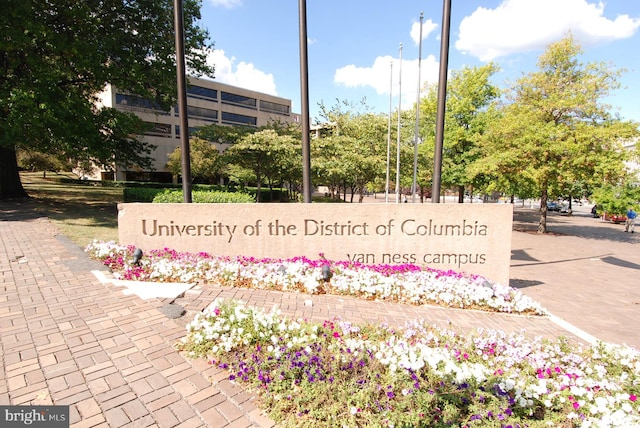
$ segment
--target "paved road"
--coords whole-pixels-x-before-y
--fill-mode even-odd
[[[69,405],[72,427],[168,426],[193,427],[271,427],[275,424],[256,407],[254,397],[226,379],[226,373],[200,360],[188,360],[171,347],[185,333],[183,320],[168,319],[161,309],[174,299],[144,299],[124,293],[122,288],[100,280],[91,271],[101,268],[28,205],[1,203],[0,212],[0,404]],[[637,276],[640,263],[637,247],[639,234],[624,234],[622,226],[607,224],[577,212],[573,217],[550,214],[548,236],[528,232],[536,228],[536,210],[515,208],[512,247],[511,284],[539,301],[558,318],[528,317],[431,307],[417,307],[330,296],[307,296],[299,294],[216,287],[196,287],[177,300],[190,314],[203,308],[216,297],[237,298],[268,308],[277,304],[286,315],[322,320],[336,315],[355,322],[363,320],[396,323],[417,318],[463,332],[474,328],[495,328],[535,336],[556,337],[561,334],[577,342],[595,338],[616,343],[627,343],[640,349],[637,309],[640,299]]]
[[[515,208],[514,217],[514,231],[512,237],[512,256],[510,272],[510,284],[541,303],[555,315],[601,340],[616,343],[625,343],[640,349],[640,330],[636,327],[639,321],[640,295],[640,233],[624,233],[624,225],[615,225],[589,216],[589,207],[577,207],[575,214],[570,217],[551,212],[548,217],[548,228],[551,234],[541,235],[531,232],[537,227],[537,210]]]

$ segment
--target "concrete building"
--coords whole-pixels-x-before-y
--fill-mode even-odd
[[[200,127],[213,124],[232,126],[236,125],[259,127],[266,125],[271,121],[286,123],[299,122],[300,116],[291,112],[291,100],[200,78],[189,77],[187,93],[188,117],[190,136]],[[150,101],[137,96],[122,92],[112,85],[107,85],[100,97],[103,106],[134,113],[150,126],[150,130],[138,138],[156,146],[155,150],[151,155],[154,160],[155,171],[116,168],[116,173],[102,171],[94,175],[97,179],[171,182],[172,177],[166,166],[168,155],[180,146],[180,119],[177,105],[168,110],[162,110],[153,105]]]

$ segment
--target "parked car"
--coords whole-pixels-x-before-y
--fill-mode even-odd
[[[560,204],[556,203],[558,202],[547,202],[547,211],[555,211],[559,212],[561,208]]]
[[[626,222],[626,215],[618,214],[613,214],[605,213],[603,217],[604,221],[609,221],[615,224],[624,223]]]

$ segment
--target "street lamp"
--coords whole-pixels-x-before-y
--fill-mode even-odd
[[[303,178],[303,197],[304,203],[312,203],[312,190],[310,166],[310,133],[308,73],[308,56],[306,0],[299,0],[299,36],[300,58],[301,94],[301,110],[302,132],[302,154],[303,162],[302,166]]]
[[[399,89],[398,102],[397,125],[397,148],[396,171],[396,186],[395,190],[396,196],[396,203],[400,203],[400,159],[401,123],[401,84],[402,62],[402,43],[400,43],[399,50],[399,60],[400,64],[399,69]]]
[[[432,203],[439,203],[440,199],[442,160],[444,132],[446,101],[447,79],[448,57],[449,49],[451,6],[451,0],[443,0],[443,21],[441,37],[440,63],[438,93],[436,119],[435,147],[434,154],[434,167],[432,189]]]
[[[187,81],[186,83],[184,35],[183,0],[174,0],[174,20],[175,34],[176,56],[177,82],[179,115],[180,123],[180,133],[182,160],[181,159],[183,199],[185,203],[192,203],[192,194],[189,133],[188,120],[187,95],[186,91]]]
[[[421,82],[421,60],[422,42],[423,12],[421,12],[420,17],[419,47],[418,68],[418,77],[416,107],[416,115],[414,137],[414,157],[413,172],[412,195],[412,203],[415,203],[417,183],[417,167],[418,155],[419,133],[419,112],[420,104]]]
[[[389,192],[390,164],[390,157],[391,135],[391,127],[392,105],[392,92],[393,70],[393,61],[390,64],[390,85],[389,108],[388,125],[387,148],[387,158],[386,169],[385,192],[385,203],[388,203],[389,197]]]

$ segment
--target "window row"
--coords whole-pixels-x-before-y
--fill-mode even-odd
[[[165,114],[169,114],[169,111],[161,109],[157,103],[141,97],[133,95],[119,94],[116,94],[116,104],[119,106],[129,110],[151,110]],[[257,109],[257,99],[227,92],[221,92],[221,99],[223,103],[234,105],[241,107],[253,109]],[[210,89],[198,86],[189,86],[187,90],[188,94],[192,97],[213,100],[217,100],[217,90]],[[260,100],[260,110],[283,115],[290,115],[290,106],[268,101]],[[188,113],[190,117],[196,117],[217,120],[219,114],[216,110],[192,106],[188,106]],[[176,115],[180,114],[177,104],[174,109]]]
[[[139,96],[116,93],[116,104],[120,107],[127,110],[152,110],[159,113],[164,114],[169,114],[169,110],[164,110],[156,103],[152,101]]]
[[[226,112],[221,113],[222,124],[230,125],[257,126],[257,117],[249,116]],[[171,124],[152,122],[145,122],[147,129],[144,135],[151,136],[171,138]],[[179,137],[180,131],[180,125],[175,125],[175,135]],[[194,133],[198,128],[193,128],[189,128],[190,135]]]

